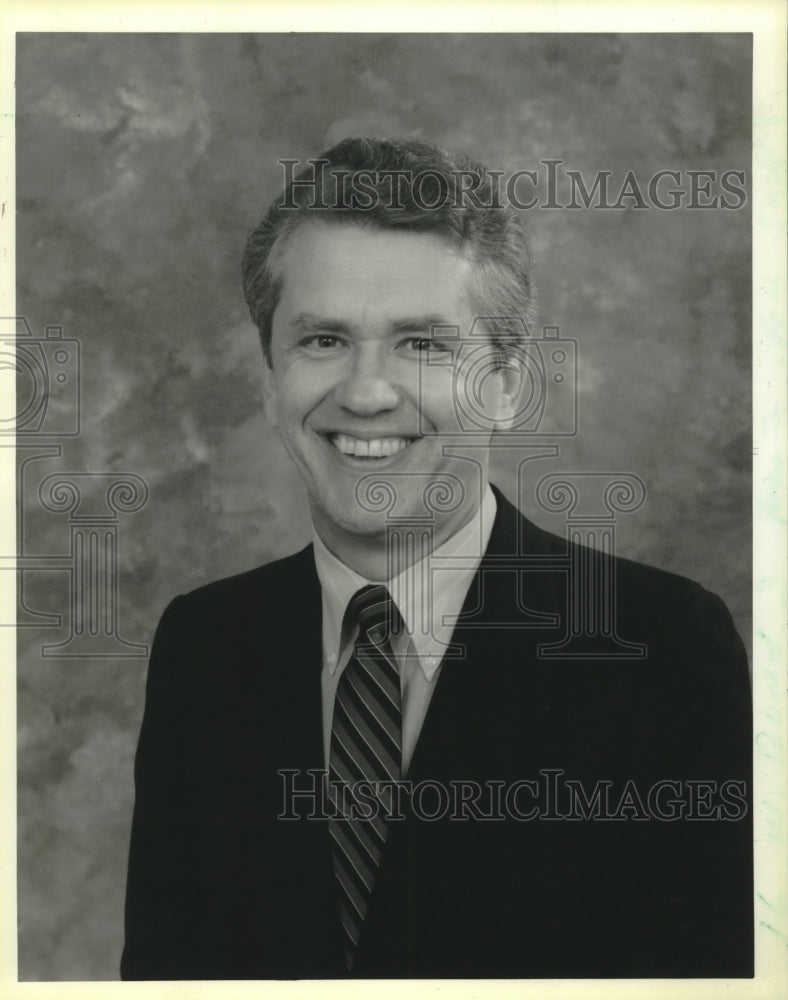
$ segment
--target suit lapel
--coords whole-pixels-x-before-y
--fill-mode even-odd
[[[559,613],[557,574],[549,570],[550,556],[544,534],[520,514],[494,487],[498,508],[489,543],[466,599],[451,643],[461,649],[461,656],[444,660],[408,774],[413,782],[427,777],[469,777],[502,774],[522,765],[523,759],[538,760],[541,727],[542,673],[536,650],[537,644],[554,637]]]
[[[268,749],[278,768],[319,768],[323,767],[322,712],[320,677],[322,662],[322,610],[320,589],[314,565],[311,545],[294,557],[283,585],[277,609],[277,628],[261,635],[262,647],[271,665],[266,682],[268,710],[267,719]]]

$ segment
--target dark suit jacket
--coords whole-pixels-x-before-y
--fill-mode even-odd
[[[618,635],[647,648],[645,659],[555,659],[539,654],[540,645],[559,641],[567,621],[567,542],[532,525],[497,493],[498,513],[488,549],[454,635],[465,655],[444,662],[408,776],[412,780],[502,782],[504,790],[523,778],[540,782],[541,819],[415,818],[393,823],[353,974],[363,977],[731,977],[752,975],[751,707],[745,653],[722,601],[690,580],[624,560],[615,560]],[[332,978],[344,975],[326,820],[282,820],[282,769],[305,772],[323,767],[321,708],[321,595],[310,547],[293,556],[174,599],[158,626],[149,669],[146,704],[136,763],[136,796],[130,852],[122,976],[126,979],[201,979]],[[548,818],[568,813],[567,801],[546,802],[545,784],[581,781],[591,819]],[[608,789],[612,805],[594,814],[593,792]],[[669,818],[672,798],[701,818]],[[527,788],[515,801],[524,814],[535,800]],[[654,783],[669,780],[656,801],[648,805]]]

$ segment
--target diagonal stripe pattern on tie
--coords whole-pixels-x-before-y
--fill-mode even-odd
[[[339,680],[334,706],[329,763],[329,784],[339,814],[328,821],[334,869],[339,891],[339,913],[345,941],[345,964],[348,971],[352,970],[360,937],[388,834],[386,813],[391,801],[390,793],[377,796],[379,807],[372,801],[371,816],[364,815],[364,810],[353,808],[353,794],[341,795],[342,787],[351,790],[358,781],[373,783],[401,780],[401,701],[399,673],[389,638],[404,627],[396,605],[384,586],[370,585],[358,591],[350,601],[350,611],[359,625],[359,635],[353,653]]]

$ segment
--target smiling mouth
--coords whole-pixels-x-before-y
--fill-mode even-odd
[[[368,439],[364,439],[340,433],[326,435],[327,440],[342,454],[354,458],[377,460],[394,456],[408,447],[418,438],[390,436]]]

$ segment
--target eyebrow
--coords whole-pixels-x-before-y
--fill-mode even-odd
[[[354,326],[345,321],[328,316],[323,317],[310,313],[300,313],[291,320],[287,325],[288,330],[292,332],[308,332],[351,333]],[[458,330],[458,324],[450,321],[444,316],[428,314],[418,316],[406,317],[393,321],[389,328],[392,333],[411,332],[428,333],[435,327],[454,330]]]

